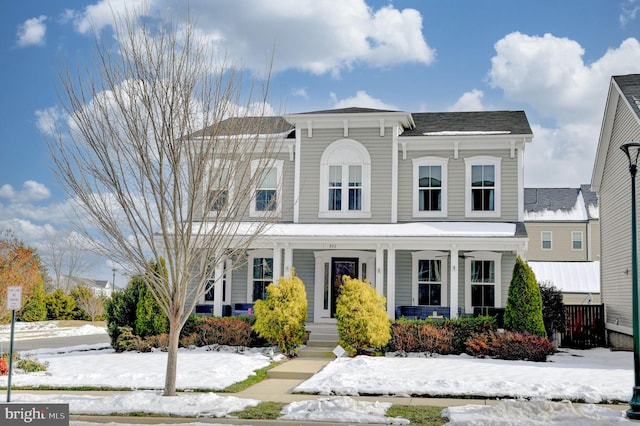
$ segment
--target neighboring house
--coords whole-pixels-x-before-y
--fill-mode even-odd
[[[527,259],[539,282],[550,282],[562,291],[564,302],[568,304],[593,303],[600,303],[599,261],[600,257],[600,235],[598,202],[596,194],[589,189],[588,185],[582,185],[578,188],[525,188],[525,225],[529,239]]]
[[[110,297],[112,293],[113,289],[112,283],[108,281],[104,280],[97,280],[88,278],[68,276],[69,282],[69,288],[72,289],[79,285],[83,285],[91,289],[96,296],[101,296]]]
[[[276,158],[270,171],[282,185],[271,188],[255,188],[257,196],[268,189],[278,218],[254,244],[243,259],[228,259],[218,265],[218,284],[200,303],[212,305],[211,312],[222,315],[224,305],[251,303],[263,296],[265,287],[277,277],[289,275],[293,267],[305,284],[308,300],[308,321],[333,322],[337,294],[343,274],[367,280],[386,299],[388,314],[392,319],[400,306],[422,306],[424,311],[454,316],[469,314],[482,307],[504,307],[516,256],[526,256],[528,238],[524,225],[524,152],[533,135],[524,111],[416,113],[358,108],[347,108],[287,115],[270,119],[280,123],[277,134],[284,151]],[[242,226],[249,227],[251,221],[260,220],[260,200],[253,199],[251,213]],[[206,128],[191,139],[208,136]],[[226,194],[233,196],[233,188],[225,188]]]
[[[619,147],[630,141],[640,141],[640,74],[612,77],[606,102],[604,115],[593,172],[591,187],[599,196],[601,232],[601,282],[602,300],[606,307],[606,325],[609,343],[614,347],[633,348],[631,264],[631,183],[627,157]]]

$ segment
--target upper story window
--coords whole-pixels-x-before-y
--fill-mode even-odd
[[[444,158],[434,157],[421,157],[413,160],[413,217],[445,217],[447,214],[447,168],[448,160]]]
[[[319,217],[325,218],[340,217],[366,218],[371,217],[370,207],[371,191],[371,160],[368,152],[362,144],[352,139],[341,139],[329,145],[325,150],[321,159],[320,184]]]
[[[258,177],[255,181],[255,185],[253,191],[253,199],[250,208],[250,215],[254,217],[280,215],[282,207],[282,180],[283,160],[274,160],[267,162],[263,160],[254,160],[251,164],[252,175],[259,173]]]
[[[541,249],[544,250],[551,250],[552,248],[552,232],[550,231],[542,231],[541,234]]]
[[[583,248],[583,233],[580,231],[574,231],[571,233],[572,243],[572,249],[575,250],[582,250]]]
[[[208,165],[208,173],[210,180],[206,187],[206,191],[204,195],[207,212],[208,216],[214,216],[225,212],[228,207],[233,195],[232,190],[233,186],[232,183],[231,168],[232,164],[223,162],[219,160],[215,160]]]
[[[500,184],[501,169],[501,159],[498,157],[478,156],[476,157],[465,158],[466,177],[465,180],[466,195],[465,199],[466,215],[469,217],[500,217],[501,182]]]

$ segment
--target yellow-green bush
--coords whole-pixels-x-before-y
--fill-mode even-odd
[[[360,353],[367,349],[382,349],[390,339],[390,327],[391,323],[385,308],[386,298],[377,294],[376,290],[367,283],[363,281],[345,276],[337,302],[335,316],[337,320],[339,337],[339,344],[351,355]]]
[[[257,300],[254,306],[255,324],[253,325],[254,331],[264,338],[277,344],[282,354],[295,355],[298,346],[302,344],[306,335],[305,324],[307,317],[307,300],[305,287],[302,281],[292,273],[292,277],[288,279],[281,277],[277,285],[271,284],[267,287],[267,296],[265,300]]]

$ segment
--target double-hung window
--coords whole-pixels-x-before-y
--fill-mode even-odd
[[[367,218],[371,216],[370,208],[371,176],[371,161],[367,149],[360,143],[351,139],[341,139],[329,145],[322,155],[320,167],[320,186],[319,217],[325,218],[338,217],[344,217]]]
[[[541,249],[544,250],[551,250],[552,248],[552,231],[542,231],[541,234]]]
[[[254,257],[249,265],[251,270],[251,290],[252,294],[251,299],[254,303],[257,300],[264,300],[267,294],[266,290],[269,284],[273,282],[273,257]]]
[[[583,233],[580,231],[572,231],[571,235],[572,241],[572,249],[575,250],[583,250]]]
[[[500,272],[501,264],[501,254],[494,252],[471,252],[466,253],[465,266],[466,272],[465,287],[466,291],[465,306],[467,313],[473,313],[473,308],[480,307],[501,307],[502,302],[501,297],[501,276]]]
[[[282,180],[283,160],[254,160],[251,165],[253,180],[254,180],[253,197],[250,208],[250,215],[254,217],[267,216],[280,216],[282,207]]]
[[[412,270],[413,278],[412,303],[416,305],[443,306],[447,306],[447,253],[436,251],[422,251],[418,252],[412,252]]]
[[[448,162],[446,158],[432,157],[421,157],[413,160],[413,183],[414,187],[413,196],[413,217],[447,217],[447,166]]]
[[[501,159],[497,157],[479,156],[475,157],[465,158],[466,176],[466,195],[465,199],[466,215],[469,217],[500,217],[501,184],[500,180],[501,172]]]
[[[233,196],[232,173],[233,164],[229,162],[224,162],[220,160],[215,160],[210,163],[207,169],[208,179],[204,194],[205,214],[212,216],[223,214],[227,210]]]

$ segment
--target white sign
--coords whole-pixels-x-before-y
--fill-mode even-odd
[[[7,289],[7,310],[20,310],[22,303],[22,287],[18,286],[8,286]]]

